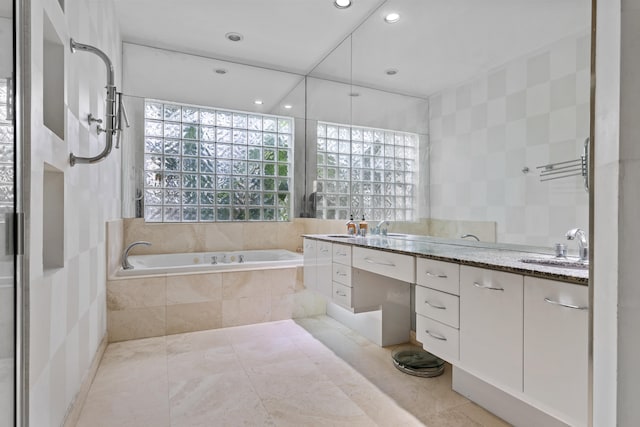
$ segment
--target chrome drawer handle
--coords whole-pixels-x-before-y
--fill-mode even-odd
[[[347,293],[341,292],[338,290],[336,290],[336,294],[339,296],[344,297],[348,296],[345,294]]]
[[[572,309],[583,310],[588,310],[588,306],[579,306],[570,304],[566,304],[558,301],[555,301],[545,297],[544,301],[550,304],[557,305],[568,308]]]
[[[347,277],[347,274],[340,271],[337,271],[336,275],[342,277]]]
[[[485,285],[475,282],[473,283],[475,287],[488,290],[500,291],[504,291],[504,288],[497,287],[493,287],[489,285]]]
[[[426,275],[430,277],[442,278],[446,278],[449,277],[445,274],[436,274],[429,272],[431,271],[426,271]]]
[[[383,262],[377,261],[371,258],[367,257],[365,257],[364,260],[369,263],[373,264],[377,264],[387,266],[395,267],[396,265],[395,263],[391,262]]]
[[[424,331],[430,336],[435,339],[443,341],[447,341],[446,337],[436,334],[433,333],[428,330]]]
[[[321,247],[320,252],[327,253],[328,253],[328,249],[324,248],[322,248]]]
[[[445,310],[447,308],[444,306],[435,305],[431,303],[427,300],[425,300],[425,304],[426,304],[430,306],[435,309]]]

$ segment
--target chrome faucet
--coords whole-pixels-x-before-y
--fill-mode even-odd
[[[130,250],[134,247],[140,245],[150,246],[153,245],[149,242],[145,241],[138,241],[132,243],[127,247],[123,253],[122,258],[121,264],[123,269],[127,270],[129,269],[133,269],[133,266],[129,263],[128,258]]]
[[[579,228],[575,228],[568,231],[565,236],[568,240],[572,240],[576,239],[578,246],[578,253],[580,261],[588,261],[589,256],[588,253],[588,240],[586,234],[583,230]]]
[[[391,223],[387,220],[381,220],[377,225],[375,229],[377,233],[378,234],[386,236],[388,233],[388,228],[390,224]]]
[[[472,234],[465,234],[460,236],[461,239],[470,238],[472,238],[476,240],[476,241],[480,241],[480,240],[476,235]]]

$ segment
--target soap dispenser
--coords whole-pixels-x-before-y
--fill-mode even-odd
[[[357,233],[356,228],[356,224],[354,221],[353,214],[351,214],[349,222],[347,222],[347,234],[350,235],[356,235]]]
[[[366,222],[364,214],[363,213],[362,219],[359,225],[360,227],[360,233],[363,237],[367,235],[368,229],[368,223]]]

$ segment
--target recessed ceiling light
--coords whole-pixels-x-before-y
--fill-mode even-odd
[[[396,69],[392,69],[394,68],[385,70],[385,74],[392,76],[398,74],[399,71]]]
[[[239,42],[239,41],[243,40],[243,35],[239,33],[233,32],[228,32],[230,33],[226,33],[225,36],[228,40],[235,42]]]
[[[227,71],[228,70],[220,68],[222,69],[215,69],[215,73],[218,74],[223,75],[227,73]]]
[[[352,2],[351,0],[335,0],[334,2],[334,6],[340,9],[345,9],[351,6]]]
[[[286,109],[292,109],[293,107],[293,106],[289,104],[285,104],[283,107]]]
[[[388,14],[387,14],[384,19],[386,23],[395,23],[399,21],[400,17],[401,16],[397,13],[393,12]]]
[[[254,100],[254,104],[258,105],[262,105],[263,103],[263,101],[259,99],[255,99],[257,100]]]

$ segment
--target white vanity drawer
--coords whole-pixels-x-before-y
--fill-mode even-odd
[[[346,265],[351,266],[351,245],[333,244],[333,262],[334,262]]]
[[[351,308],[352,290],[350,287],[343,285],[339,283],[333,282],[332,293],[332,298],[333,302],[346,308]]]
[[[351,267],[349,266],[333,262],[333,281],[351,287]]]
[[[457,296],[420,286],[415,286],[415,307],[416,313],[430,318],[455,328],[459,328],[459,297]]]
[[[374,273],[396,279],[404,282],[415,283],[415,257],[407,255],[358,247],[354,247],[352,259],[354,267]]]
[[[458,264],[447,262],[423,258],[417,258],[416,265],[416,283],[420,285],[452,294],[459,295],[459,288],[460,276],[459,272],[460,268]]]
[[[433,320],[418,314],[416,316],[416,339],[423,344],[424,349],[449,362],[453,363],[459,359],[459,331],[456,329]]]

